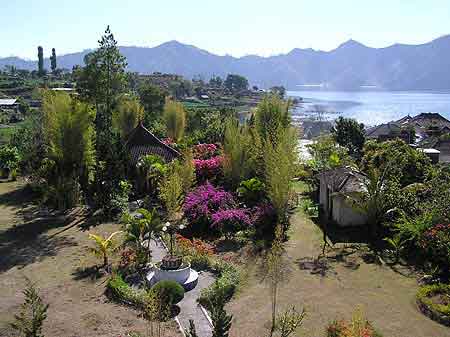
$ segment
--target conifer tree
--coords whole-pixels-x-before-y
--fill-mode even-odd
[[[211,311],[211,318],[213,325],[213,332],[212,337],[228,337],[230,328],[231,328],[233,315],[228,315],[224,308],[225,302],[225,297],[222,292],[218,292],[211,301],[210,305]]]
[[[51,67],[52,73],[56,73],[55,72],[57,68],[56,53],[55,48],[52,48],[52,54],[50,58],[51,63]]]
[[[44,71],[44,61],[43,52],[43,48],[42,46],[38,46],[38,72],[39,76],[43,76],[45,72]]]

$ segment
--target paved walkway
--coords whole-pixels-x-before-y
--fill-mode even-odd
[[[197,286],[193,290],[186,292],[183,300],[177,305],[181,308],[179,315],[177,316],[184,330],[188,328],[190,319],[194,320],[198,337],[208,337],[212,336],[212,326],[202,311],[196,300],[200,295],[201,290],[207,287],[213,283],[215,279],[212,273],[206,272],[200,272]],[[167,254],[167,252],[163,244],[158,240],[152,240],[150,245],[152,252],[152,261],[161,261],[162,257]]]

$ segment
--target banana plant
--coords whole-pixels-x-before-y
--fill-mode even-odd
[[[113,233],[107,238],[102,237],[101,235],[89,234],[89,238],[93,240],[95,243],[95,247],[91,247],[90,250],[94,255],[103,258],[103,263],[102,267],[104,267],[108,266],[108,255],[110,251],[114,250],[115,246],[113,239],[117,234],[121,233],[121,231],[117,231]]]

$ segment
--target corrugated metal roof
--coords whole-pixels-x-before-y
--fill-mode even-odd
[[[17,100],[18,99],[0,99],[0,105],[6,106],[11,105],[12,105],[16,104]]]

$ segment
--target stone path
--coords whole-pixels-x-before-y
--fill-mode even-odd
[[[207,287],[213,283],[215,279],[212,273],[206,272],[200,272],[197,286],[193,290],[186,292],[183,300],[178,305],[181,309],[179,314],[177,317],[183,328],[184,329],[188,328],[190,319],[194,320],[198,337],[208,337],[212,336],[212,326],[201,309],[197,302],[197,299],[200,295],[201,290]],[[152,252],[152,261],[160,261],[167,252],[163,244],[158,240],[152,240],[150,244]]]

